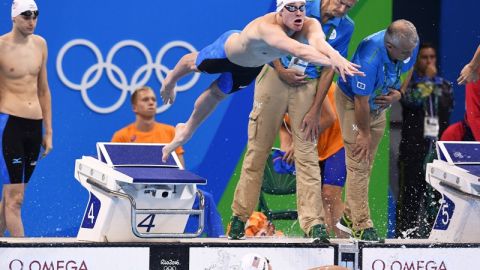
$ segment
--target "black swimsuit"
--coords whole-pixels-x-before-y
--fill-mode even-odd
[[[39,155],[42,138],[42,120],[27,119],[11,115],[0,113],[1,148],[0,155],[0,176],[4,184],[11,184],[28,183],[33,172]]]

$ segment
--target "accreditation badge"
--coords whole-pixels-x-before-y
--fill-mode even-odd
[[[304,74],[307,67],[309,63],[308,62],[296,57],[292,57],[292,58],[288,66],[289,69],[293,69],[296,70],[301,73]]]
[[[432,117],[426,116],[424,119],[424,137],[433,137],[437,138],[439,133],[439,121],[438,117]]]

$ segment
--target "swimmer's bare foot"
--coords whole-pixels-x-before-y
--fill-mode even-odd
[[[192,132],[188,130],[185,123],[180,123],[176,125],[175,130],[175,134],[174,138],[169,144],[165,145],[161,152],[163,153],[162,160],[164,162],[166,162],[170,153],[180,146],[184,145],[191,137],[192,136]]]

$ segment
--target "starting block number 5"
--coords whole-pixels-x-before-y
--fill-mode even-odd
[[[447,197],[448,196],[443,195],[442,205],[441,205],[435,222],[434,229],[439,230],[447,230],[454,213],[455,205],[453,201]]]

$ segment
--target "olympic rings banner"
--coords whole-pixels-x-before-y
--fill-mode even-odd
[[[105,62],[99,49],[92,41],[80,39],[76,39],[68,42],[61,48],[57,56],[56,69],[58,75],[63,84],[71,89],[80,91],[82,99],[87,107],[91,110],[98,113],[111,113],[119,109],[124,103],[127,98],[127,94],[132,94],[134,90],[147,84],[154,70],[158,81],[162,85],[165,78],[164,74],[170,72],[170,69],[162,64],[162,60],[168,50],[177,47],[184,48],[190,52],[198,51],[192,45],[184,41],[173,41],[166,44],[159,50],[154,63],[152,57],[148,49],[142,43],[132,40],[124,40],[119,42],[112,47],[108,53]],[[89,67],[83,74],[80,83],[75,83],[69,80],[66,75],[63,68],[63,63],[66,53],[75,46],[83,46],[91,50],[95,55],[97,63]],[[102,76],[104,69],[109,81],[114,87],[121,91],[120,97],[111,106],[101,107],[89,98],[88,91],[98,83]],[[132,47],[137,49],[144,55],[145,63],[137,69],[129,81],[126,75],[121,68],[112,62],[115,56],[121,49],[126,47]],[[181,85],[177,85],[176,90],[178,92],[189,90],[196,84],[200,76],[200,73],[195,73],[188,83]],[[164,112],[169,106],[169,104],[161,105],[157,108],[157,113]],[[92,74],[96,74],[91,78]]]
[[[133,90],[144,84],[155,89],[159,100],[159,91],[166,74],[184,54],[202,49],[227,30],[241,29],[252,19],[268,12],[273,4],[271,0],[220,1],[216,0],[171,2],[138,0],[139,1],[89,0],[54,1],[37,0],[40,13],[36,32],[47,40],[49,51],[47,67],[49,83],[52,92],[54,145],[52,153],[40,161],[27,187],[23,211],[22,213],[27,236],[75,236],[89,195],[74,178],[74,160],[85,155],[95,155],[95,143],[99,141],[109,141],[115,131],[134,121],[129,99]],[[209,118],[185,147],[185,160],[188,169],[208,179],[206,190],[212,193],[218,202],[238,162],[246,143],[248,115],[253,101],[253,89],[245,89],[224,101]],[[177,99],[172,106],[162,106],[161,99],[157,109],[157,121],[173,125],[186,121],[193,108],[194,101],[217,76],[196,74],[179,81]],[[11,0],[0,0],[0,30],[2,34],[9,32],[12,25],[10,14]]]

